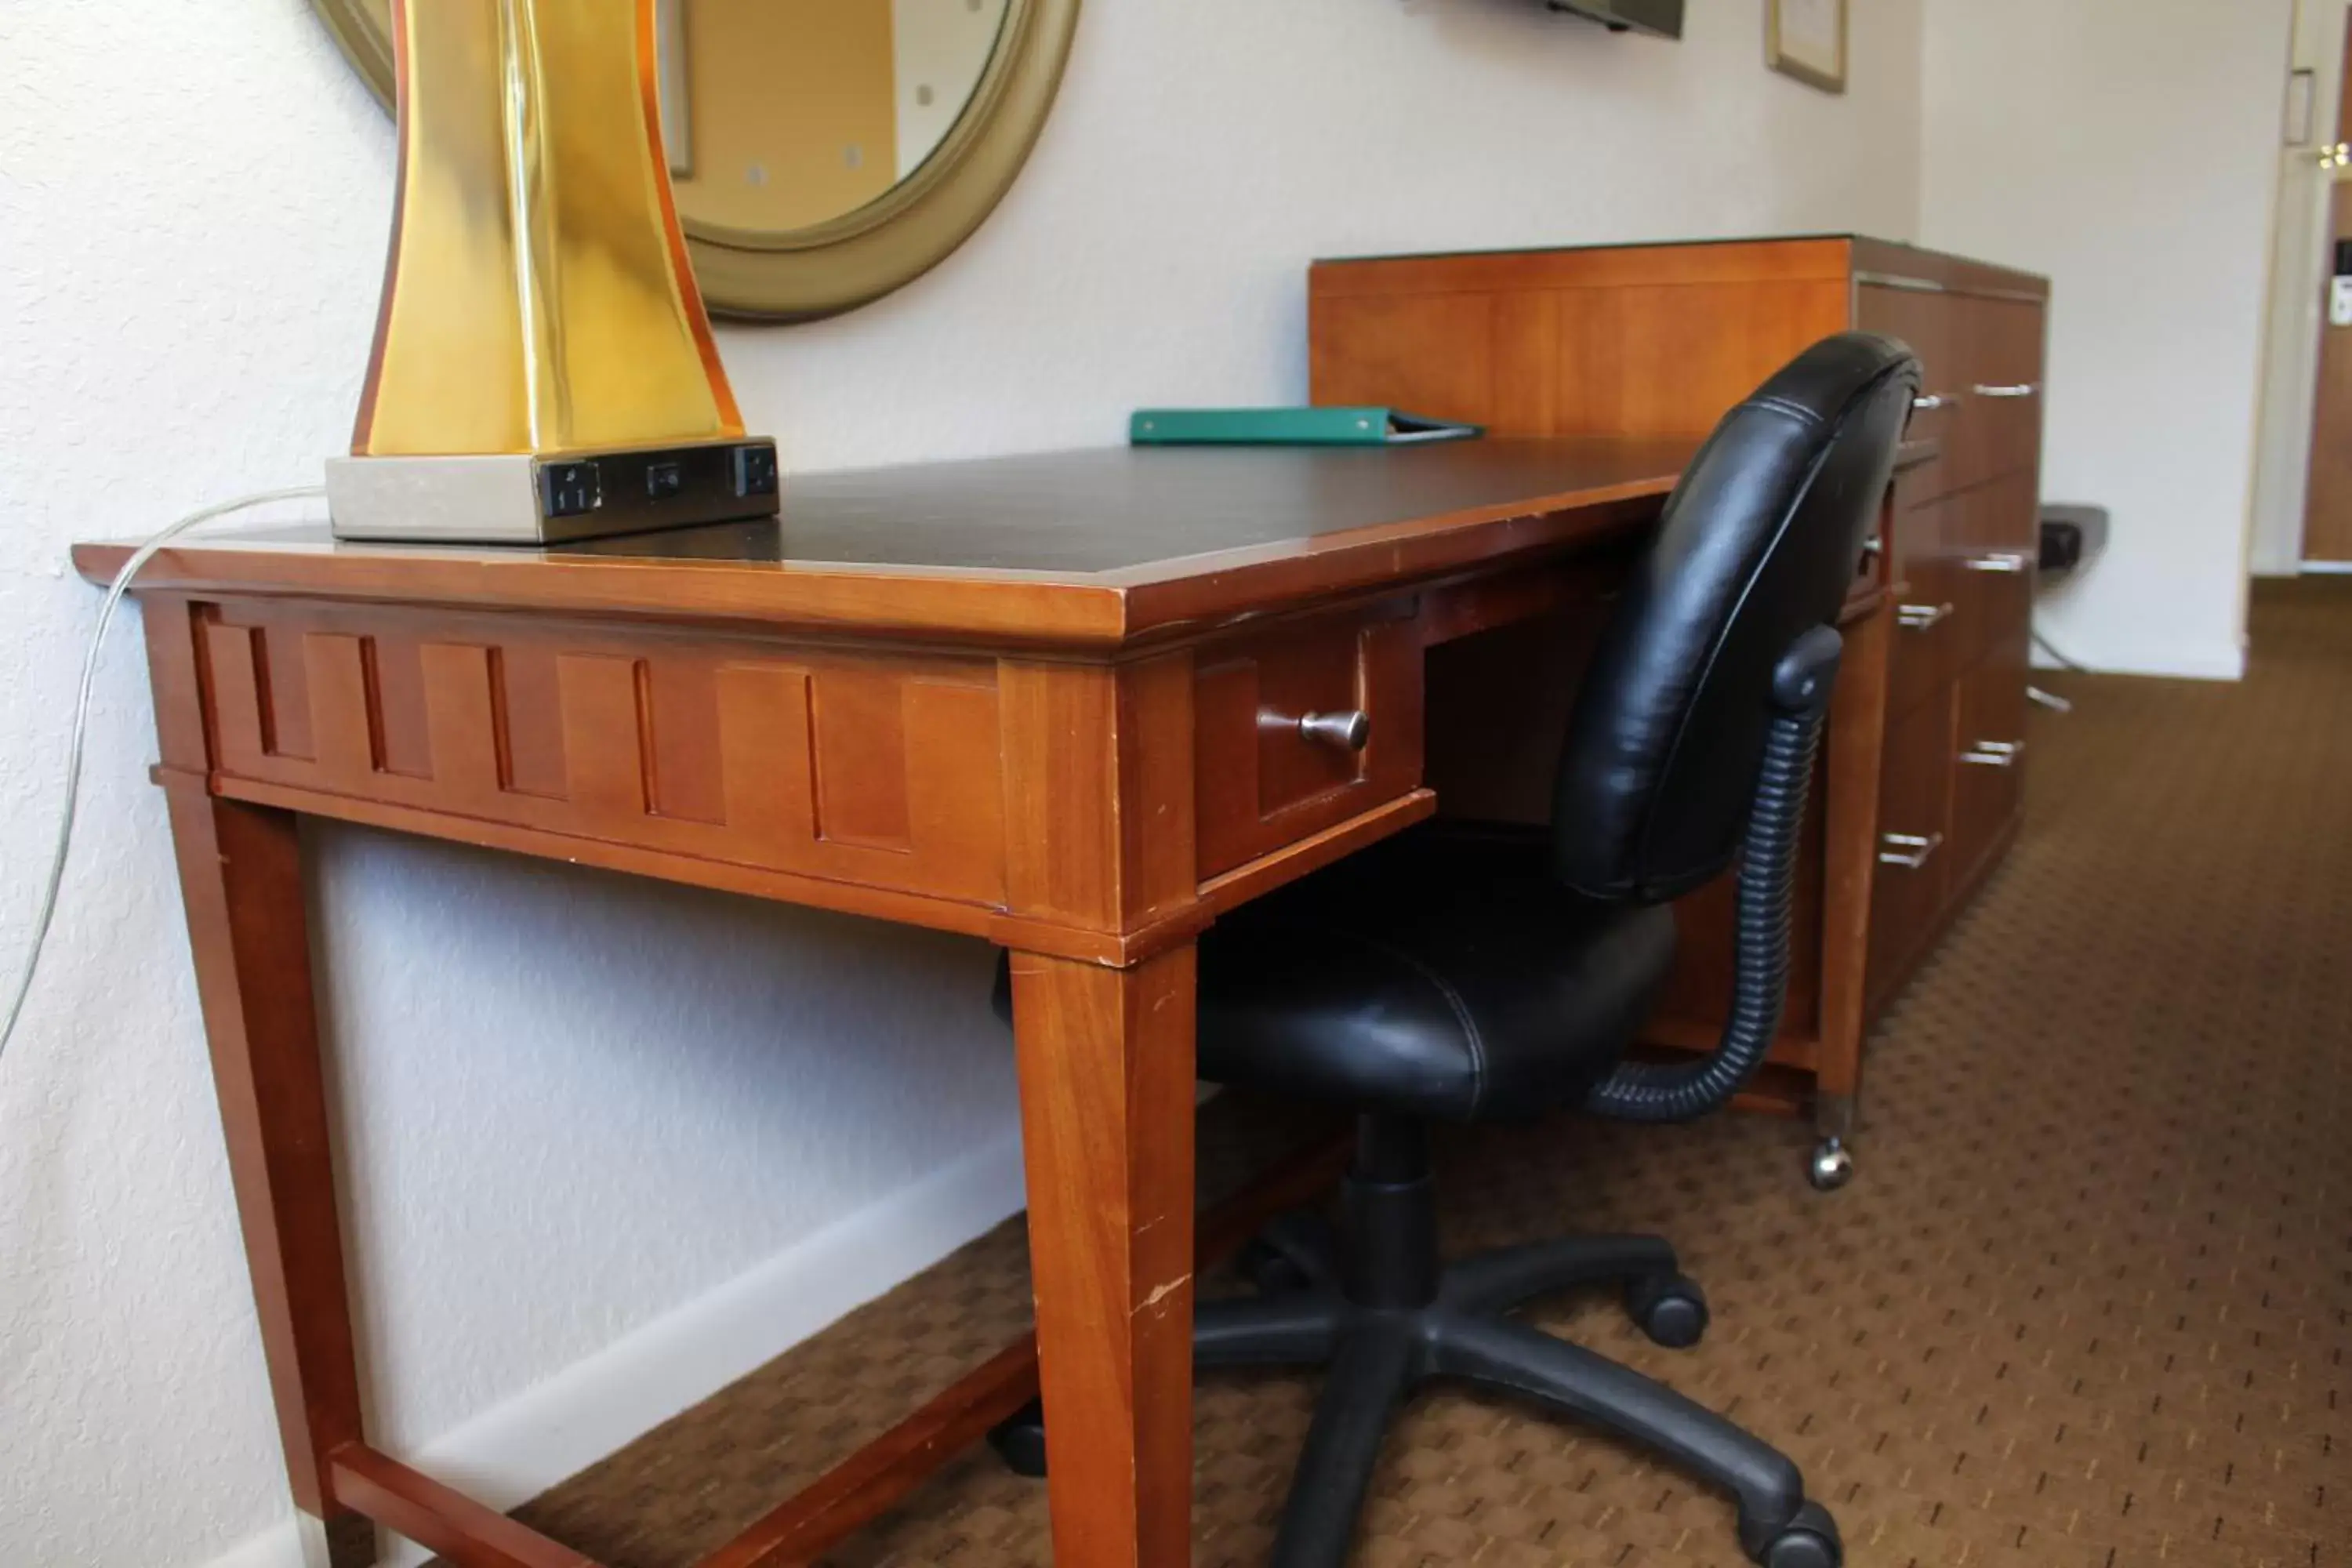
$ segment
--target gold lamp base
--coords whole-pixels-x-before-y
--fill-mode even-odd
[[[334,536],[347,540],[553,544],[613,534],[769,516],[779,509],[777,457],[772,440],[757,438],[660,447],[548,454],[441,455],[329,458],[326,485]]]
[[[660,146],[653,0],[394,0],[394,33],[400,155],[395,216],[375,339],[350,457],[329,461],[328,491],[335,534],[349,539],[546,543],[626,531],[774,514],[779,489],[773,441],[746,437],[692,276]]]

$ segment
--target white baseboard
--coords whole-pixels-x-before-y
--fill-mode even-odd
[[[529,1500],[740,1377],[1000,1223],[1025,1205],[1020,1139],[1009,1136],[874,1205],[843,1218],[751,1269],[625,1335],[607,1347],[400,1458],[500,1511]],[[204,1564],[201,1568],[305,1568],[297,1522],[291,1516]],[[394,1568],[425,1562],[427,1552],[387,1536],[383,1562]]]
[[[306,1568],[297,1522],[290,1516],[257,1534],[247,1538],[226,1552],[210,1559],[202,1568]]]
[[[2062,642],[2058,645],[2094,673],[2233,681],[2243,679],[2246,651],[2239,646],[2186,647],[2175,644],[2124,646],[2111,644],[2075,646]],[[2064,668],[2037,647],[2032,654],[2032,666],[2039,670]]]

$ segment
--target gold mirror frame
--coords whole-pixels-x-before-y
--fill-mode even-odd
[[[772,321],[808,320],[839,313],[892,292],[943,260],[982,224],[1017,176],[1054,103],[1082,0],[1009,0],[998,43],[962,114],[926,162],[875,201],[818,226],[780,236],[688,220],[683,225],[704,302],[717,315]],[[311,0],[312,5],[355,68],[389,110],[394,80],[391,41],[371,18],[366,0]]]

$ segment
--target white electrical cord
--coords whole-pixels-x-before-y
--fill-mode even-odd
[[[72,720],[62,815],[42,899],[20,974],[14,987],[4,1025],[0,1025],[0,1055],[4,1055],[20,1020],[56,910],[75,823],[86,728],[100,656],[114,611],[139,571],[169,542],[207,521],[270,502],[324,496],[321,486],[304,486],[257,492],[209,506],[179,520],[149,538],[127,559],[110,584],[85,657]]]

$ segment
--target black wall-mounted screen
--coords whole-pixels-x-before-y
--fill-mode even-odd
[[[1550,9],[1586,16],[1620,30],[1630,28],[1676,39],[1682,37],[1685,0],[1545,0]]]

